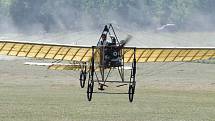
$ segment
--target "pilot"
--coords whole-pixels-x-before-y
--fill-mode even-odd
[[[106,46],[110,43],[107,41],[107,35],[106,34],[102,34],[101,36],[101,40],[98,44],[98,46]]]
[[[100,59],[101,65],[105,66],[104,67],[108,66],[109,58],[108,50],[107,46],[109,46],[109,42],[107,40],[107,34],[104,34],[104,32],[101,36],[101,40],[99,41],[98,46],[99,47],[101,52],[100,57],[101,55]]]

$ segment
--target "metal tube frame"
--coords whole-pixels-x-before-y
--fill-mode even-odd
[[[92,95],[94,93],[100,93],[98,92],[93,92],[94,82],[98,82],[98,84],[103,84],[103,86],[107,86],[104,84],[107,82],[116,83],[120,83],[129,84],[129,86],[128,93],[125,93],[129,95],[129,101],[132,102],[133,100],[134,93],[136,84],[136,48],[133,48],[134,54],[133,58],[132,67],[130,75],[130,78],[127,82],[124,78],[125,74],[124,76],[125,69],[124,66],[125,62],[124,55],[124,51],[122,48],[120,51],[120,56],[122,60],[122,64],[118,66],[117,67],[119,74],[121,78],[121,81],[115,81],[117,80],[111,81],[107,80],[112,70],[116,68],[114,67],[108,67],[106,68],[104,64],[104,58],[103,56],[102,59],[98,66],[99,66],[100,69],[99,69],[101,76],[101,81],[99,78],[97,74],[97,72],[95,72],[95,58],[96,52],[98,52],[100,55],[104,56],[104,51],[104,47],[102,47],[102,49],[96,46],[92,46],[92,55],[90,67],[89,74],[88,87],[87,92],[88,100],[91,101]],[[112,30],[118,42],[119,42],[114,30],[111,24],[110,24],[108,28]],[[105,74],[105,69],[109,69],[109,70],[106,76]],[[110,34],[110,31],[108,30],[109,31],[105,34]],[[94,80],[94,75],[96,76],[96,80]],[[100,42],[101,40],[101,36],[99,40]],[[103,51],[103,53],[99,51]],[[102,93],[106,94],[105,92]],[[95,51],[97,49],[98,51]],[[103,32],[104,34],[104,29]],[[112,92],[111,94],[113,94]]]

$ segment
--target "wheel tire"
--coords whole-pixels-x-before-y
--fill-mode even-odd
[[[131,85],[130,84],[128,93],[129,95],[129,101],[132,102],[133,102],[134,95],[135,87],[136,86]]]
[[[89,82],[88,84],[87,91],[87,97],[88,101],[91,101],[92,99],[93,90],[94,84],[93,82]]]
[[[85,87],[86,76],[86,72],[85,74],[82,70],[80,73],[80,87],[83,88]]]

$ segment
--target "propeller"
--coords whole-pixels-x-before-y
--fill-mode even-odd
[[[121,48],[125,46],[132,38],[132,36],[131,35],[127,35],[126,39],[125,40],[121,40],[120,42],[120,46]]]

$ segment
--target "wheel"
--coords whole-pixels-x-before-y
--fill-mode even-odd
[[[87,97],[88,101],[91,101],[92,100],[92,96],[94,84],[93,83],[89,83],[91,84],[88,84],[87,91]]]
[[[88,83],[87,92],[87,97],[88,101],[91,101],[92,97],[93,90],[94,84],[94,82],[93,81],[89,81]]]
[[[133,102],[134,94],[135,90],[135,86],[133,85],[129,85],[129,90],[128,91],[129,97],[129,101],[132,102]]]
[[[84,73],[83,69],[80,73],[80,87],[83,88],[85,87],[86,75],[86,73]]]

